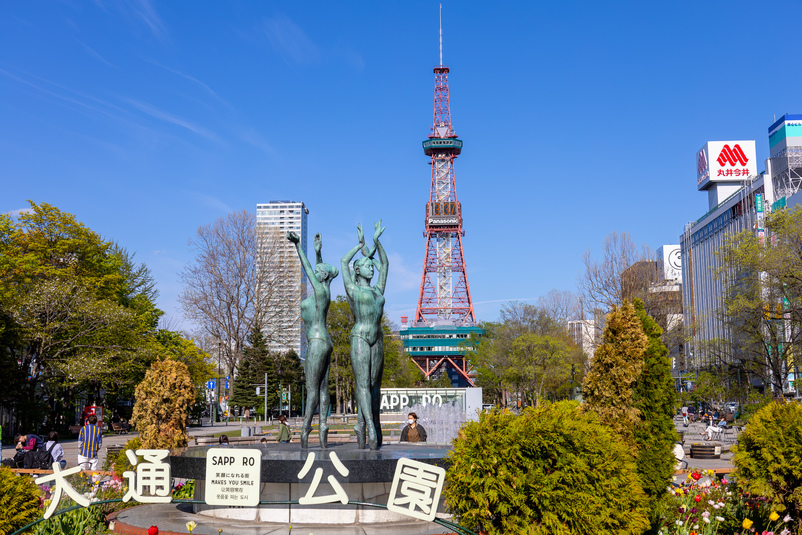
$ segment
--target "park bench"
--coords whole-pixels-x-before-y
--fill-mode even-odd
[[[126,424],[120,423],[116,423],[112,422],[111,424],[111,428],[114,433],[119,434],[128,434],[129,430],[129,426]]]

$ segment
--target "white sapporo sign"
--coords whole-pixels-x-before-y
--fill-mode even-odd
[[[260,499],[261,451],[252,449],[212,448],[207,451],[206,464],[206,503],[210,505],[249,506],[258,506]]]

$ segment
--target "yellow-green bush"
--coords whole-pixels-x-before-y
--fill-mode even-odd
[[[131,450],[135,451],[138,449],[142,449],[142,443],[138,436],[126,442],[123,450],[116,454],[108,456],[106,460],[106,468],[115,472],[116,476],[121,478],[125,471],[134,471],[135,467],[131,465],[124,451]]]
[[[31,476],[18,476],[6,467],[0,467],[0,535],[8,535],[38,519],[41,514],[40,505],[39,491]]]
[[[766,405],[756,412],[745,429],[738,437],[738,444],[733,448],[734,454],[733,461],[736,467],[737,481],[743,491],[768,498],[777,511],[784,512],[796,519],[798,532],[802,532],[802,405],[798,402],[773,402]]]
[[[186,424],[189,410],[194,402],[194,390],[188,368],[185,364],[172,360],[155,361],[148,370],[144,379],[135,389],[135,401],[132,420],[139,430],[143,448],[151,449],[167,449],[187,446],[188,436],[186,432]]]
[[[527,409],[519,416],[504,412],[482,413],[479,421],[467,423],[454,443],[444,494],[448,507],[467,528],[484,530],[489,535],[513,534],[564,534],[641,533],[649,527],[645,495],[638,481],[634,460],[628,449],[608,427],[601,424],[594,412],[583,413],[576,402],[560,402]]]

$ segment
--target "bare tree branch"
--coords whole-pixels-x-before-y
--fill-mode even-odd
[[[288,290],[296,274],[300,282],[300,267],[296,255],[291,254],[278,230],[270,227],[258,228],[255,215],[247,210],[232,213],[198,229],[196,235],[188,242],[196,254],[193,262],[184,268],[180,276],[184,287],[179,299],[187,317],[198,325],[201,330],[219,343],[227,370],[233,370],[237,367],[249,333],[255,324],[261,327],[267,342],[280,342],[283,330],[287,329],[285,318],[289,317],[296,327],[300,319],[300,307],[296,300],[287,300]]]

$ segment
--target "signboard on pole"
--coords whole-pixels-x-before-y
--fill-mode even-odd
[[[757,162],[755,144],[755,140],[746,140],[742,141],[711,141],[707,143],[696,154],[697,172],[697,185],[699,190],[706,190],[715,182],[737,182],[751,176],[757,176]]]
[[[251,449],[212,448],[207,451],[206,464],[206,484],[205,497],[206,503],[210,505],[245,506],[257,506],[260,500],[261,450]]]

